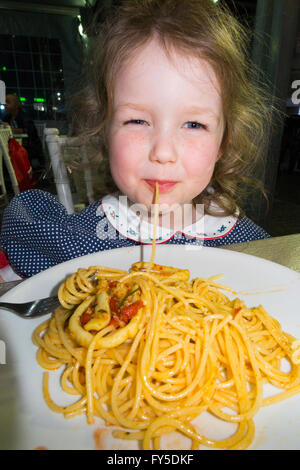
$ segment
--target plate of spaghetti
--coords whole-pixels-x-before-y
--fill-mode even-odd
[[[58,292],[61,306],[48,317],[25,320],[3,310],[0,314],[0,339],[5,348],[5,360],[0,363],[0,449],[33,449],[41,447],[53,449],[121,449],[299,449],[300,391],[300,357],[299,274],[275,263],[248,255],[216,248],[203,247],[196,251],[187,250],[185,246],[157,245],[154,261],[151,246],[125,248],[92,254],[60,264],[26,280],[4,296],[5,300],[21,302]],[[101,443],[95,444],[95,436],[101,436]]]

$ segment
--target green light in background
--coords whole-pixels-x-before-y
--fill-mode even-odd
[[[19,98],[21,102],[25,102],[26,100],[26,98],[25,97],[21,97]]]
[[[45,99],[43,98],[34,98],[34,102],[45,102]]]
[[[6,66],[3,66],[2,69],[4,71],[8,70],[7,69]]]

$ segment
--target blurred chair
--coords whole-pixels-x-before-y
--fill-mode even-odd
[[[42,143],[42,146],[44,154],[45,154],[46,150],[45,133],[46,126],[46,122],[44,121],[39,121],[35,120],[34,123],[38,133],[38,135]]]
[[[75,137],[59,136],[59,130],[54,128],[46,128],[45,131],[46,142],[48,149],[58,197],[59,201],[66,207],[68,213],[71,214],[75,212],[76,207],[73,198],[70,181],[67,171],[67,167],[64,155],[64,151],[67,150],[72,153],[72,149],[79,152],[81,163],[83,167],[85,188],[88,202],[90,203],[94,202],[92,178],[92,174],[91,170],[88,166],[88,159],[85,145],[83,145],[78,138]]]
[[[3,171],[3,160],[8,172],[11,181],[12,187],[14,194],[18,194],[20,191],[19,187],[13,166],[10,158],[8,144],[9,141],[13,136],[10,126],[6,126],[8,127],[0,128],[0,175],[1,193],[0,198],[6,202],[7,197],[7,193]]]

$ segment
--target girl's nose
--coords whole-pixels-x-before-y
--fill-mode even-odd
[[[174,163],[177,159],[177,154],[175,142],[170,133],[165,132],[156,133],[153,137],[149,159],[153,162],[162,163]]]

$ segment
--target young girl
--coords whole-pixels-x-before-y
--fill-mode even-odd
[[[265,131],[270,118],[263,92],[253,84],[253,73],[247,57],[247,34],[226,9],[210,0],[128,0],[115,10],[110,20],[99,27],[100,31],[94,41],[88,86],[80,94],[80,105],[73,117],[81,137],[90,140],[96,138],[102,154],[109,159],[111,173],[119,191],[70,216],[54,195],[38,190],[24,192],[13,199],[5,211],[0,242],[15,272],[24,277],[31,276],[47,268],[75,257],[98,251],[152,242],[152,205],[156,184],[159,189],[159,219],[156,235],[158,243],[206,245],[212,247],[264,238],[270,236],[245,216],[238,205],[247,174],[265,151]]]

